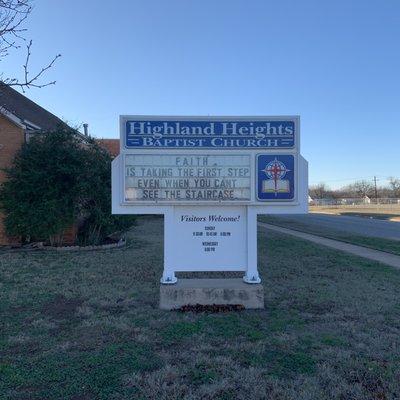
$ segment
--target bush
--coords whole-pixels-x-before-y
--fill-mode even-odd
[[[6,170],[7,179],[0,188],[0,205],[5,215],[5,225],[8,235],[21,237],[26,241],[47,241],[53,244],[62,244],[62,233],[77,220],[84,220],[78,236],[84,244],[98,244],[112,232],[125,229],[132,224],[132,218],[111,215],[111,158],[108,152],[96,144],[93,139],[84,140],[75,130],[59,130],[36,135],[24,144],[16,156],[12,167]]]
[[[111,215],[111,157],[108,152],[95,143],[93,139],[90,139],[90,145],[85,149],[86,153],[86,159],[85,178],[81,183],[83,196],[79,202],[81,210],[81,214],[85,216],[83,225],[81,227],[78,238],[81,244],[97,244],[103,241],[106,236],[119,231],[124,231],[134,223],[135,216],[120,215]]]

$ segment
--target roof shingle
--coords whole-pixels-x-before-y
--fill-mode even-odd
[[[22,122],[25,121],[32,123],[37,126],[39,126],[41,130],[52,130],[60,127],[68,128],[68,125],[56,116],[43,108],[8,85],[0,82],[0,109],[2,108],[19,118]]]

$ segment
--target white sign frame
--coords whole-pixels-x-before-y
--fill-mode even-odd
[[[308,212],[308,163],[300,154],[300,125],[299,116],[272,116],[240,117],[224,116],[220,117],[192,116],[139,116],[129,115],[120,117],[120,155],[115,158],[112,163],[112,214],[164,214],[164,271],[160,283],[169,284],[177,282],[176,275],[175,258],[179,253],[176,248],[177,244],[174,226],[175,207],[188,206],[195,208],[199,206],[212,206],[217,209],[226,206],[246,207],[246,234],[247,264],[240,269],[245,271],[244,281],[248,283],[259,283],[260,279],[257,267],[257,214],[303,214]],[[124,194],[125,186],[125,164],[124,157],[129,154],[138,155],[142,154],[195,155],[250,155],[251,178],[256,188],[257,182],[257,175],[255,169],[256,158],[258,154],[294,155],[296,168],[294,180],[295,194],[294,200],[283,200],[257,201],[255,191],[251,190],[251,201],[189,201],[135,202],[126,202]],[[279,149],[262,149],[258,148],[241,150],[236,148],[224,149],[197,148],[183,149],[174,148],[126,149],[124,129],[127,120],[140,120],[144,121],[159,120],[206,121],[258,121],[269,120],[273,121],[292,120],[295,124],[295,144],[293,148]],[[230,270],[225,266],[224,271]],[[201,271],[197,267],[195,271]],[[189,272],[194,270],[188,268]]]

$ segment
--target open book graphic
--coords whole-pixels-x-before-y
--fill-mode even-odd
[[[262,183],[262,192],[265,193],[289,193],[290,189],[289,180],[277,180],[275,181],[271,179],[272,180],[263,180]]]

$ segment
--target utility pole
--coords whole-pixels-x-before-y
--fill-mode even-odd
[[[377,178],[378,177],[374,176],[374,184],[375,196],[376,204],[378,204],[378,200],[377,187]]]

